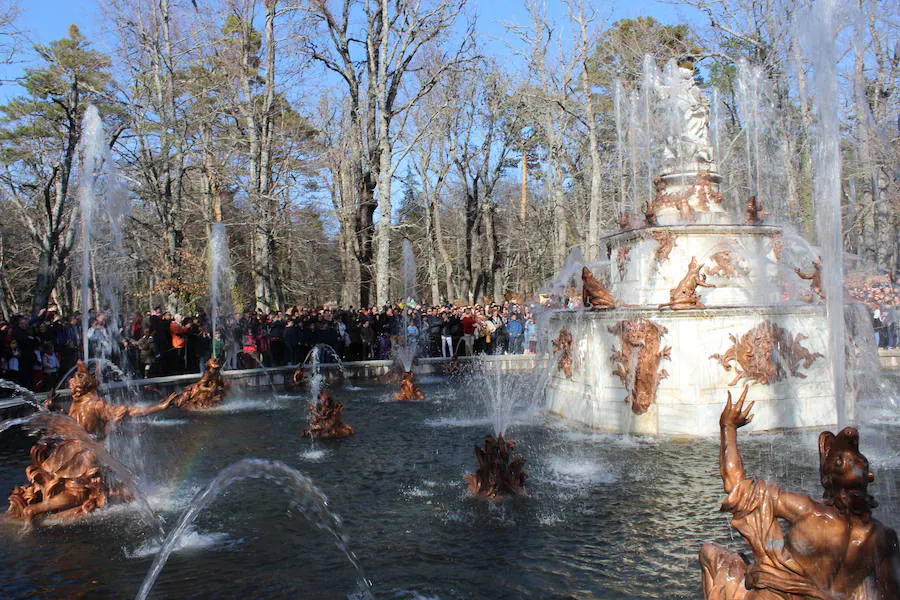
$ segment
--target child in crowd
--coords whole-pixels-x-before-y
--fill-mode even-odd
[[[59,356],[56,352],[53,344],[47,341],[43,347],[42,361],[43,379],[43,391],[50,391],[55,389],[59,375],[60,361]]]

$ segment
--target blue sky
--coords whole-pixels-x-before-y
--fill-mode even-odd
[[[95,0],[20,0],[20,14],[17,25],[31,43],[46,43],[66,36],[69,25],[75,23],[99,51],[112,51],[113,43],[104,39],[105,29],[99,3]],[[478,13],[478,30],[486,52],[501,58],[510,53],[504,40],[509,38],[502,23],[524,25],[529,23],[523,0],[470,0],[469,10]],[[655,0],[624,0],[617,2],[594,0],[594,4],[607,22],[644,15],[649,15],[666,24],[696,22],[700,15],[693,9]],[[0,77],[4,82],[0,89],[0,99],[5,99],[17,93],[16,85],[8,82],[19,76],[27,63],[0,67]],[[566,7],[561,0],[547,0],[547,10],[551,17],[561,23],[566,21]]]

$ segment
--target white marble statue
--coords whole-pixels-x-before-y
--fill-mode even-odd
[[[707,168],[705,164],[713,162],[713,151],[709,134],[710,108],[707,100],[697,86],[691,69],[680,67],[670,64],[665,71],[658,89],[663,110],[668,116],[669,133],[666,137],[664,147],[664,156],[667,166],[686,168]]]

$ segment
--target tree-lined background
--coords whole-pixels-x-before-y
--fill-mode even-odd
[[[602,258],[601,237],[615,229],[620,215],[647,200],[625,174],[641,131],[623,126],[641,80],[645,56],[690,67],[714,105],[717,147],[731,210],[764,186],[784,214],[774,215],[814,244],[812,183],[815,96],[802,40],[807,0],[683,0],[684,24],[663,24],[649,17],[613,20],[600,1],[569,0],[549,14],[544,3],[530,1],[524,21],[500,25],[500,40],[480,34],[477,2],[461,0],[98,0],[105,17],[104,52],[73,25],[65,38],[35,46],[17,26],[15,3],[6,5],[0,16],[0,59],[29,64],[17,82],[6,82],[8,100],[0,109],[0,305],[4,317],[53,305],[70,314],[79,307],[81,258],[77,186],[83,174],[77,149],[86,106],[96,104],[104,121],[110,150],[130,193],[123,254],[94,249],[93,269],[118,274],[126,291],[123,307],[138,310],[157,305],[178,309],[205,306],[210,232],[216,221],[226,225],[234,277],[233,306],[274,310],[297,304],[381,305],[403,295],[403,240],[411,244],[416,261],[415,295],[424,302],[473,301],[534,292],[561,267],[571,248],[579,247],[589,261]],[[898,7],[894,1],[858,0],[843,8],[839,47],[844,245],[861,269],[897,276],[898,246]]]

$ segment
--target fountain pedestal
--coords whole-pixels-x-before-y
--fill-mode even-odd
[[[754,384],[755,414],[753,430],[768,430],[826,426],[837,422],[829,365],[822,357],[828,345],[823,306],[796,306],[750,305],[746,306],[667,311],[648,308],[620,308],[603,312],[561,311],[550,317],[550,336],[565,328],[572,337],[572,377],[552,365],[547,388],[549,410],[554,414],[588,428],[617,433],[668,436],[705,436],[717,434],[721,399],[727,391],[742,383]],[[656,341],[653,330],[660,332]]]

